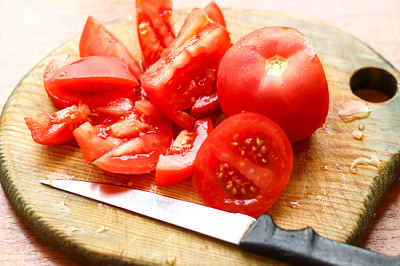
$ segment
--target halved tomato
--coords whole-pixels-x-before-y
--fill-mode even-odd
[[[66,143],[74,140],[73,134],[73,130],[88,120],[91,112],[88,106],[83,104],[77,106],[75,105],[56,112],[50,115],[42,113],[29,117],[24,118],[27,125],[31,132],[32,137],[35,142],[45,145],[56,145]]]
[[[81,58],[69,64],[60,67],[60,62],[53,60],[46,67],[44,74],[44,86],[48,95],[55,105],[60,109],[81,103],[87,104],[92,107],[104,105],[113,100],[123,97],[134,99],[136,94],[135,87],[140,85],[135,77],[129,70],[127,65],[116,58],[103,56],[90,56]]]
[[[284,132],[275,122],[260,114],[245,112],[230,117],[219,124],[204,142],[198,152],[194,163],[193,180],[196,190],[207,205],[212,207],[230,212],[237,212],[256,217],[268,210],[277,199],[288,182],[291,175],[293,159],[293,153],[290,141]]]
[[[175,37],[173,28],[172,7],[172,0],[136,0],[136,9],[137,29],[138,37],[141,48],[143,54],[146,67],[147,68],[160,58],[161,53],[165,47],[169,45]]]
[[[114,57],[122,61],[127,64],[130,70],[134,76],[138,79],[140,78],[141,72],[140,68],[135,60],[124,44],[105,27],[91,16],[89,16],[84,27],[83,31],[81,35],[79,46],[80,56],[83,57],[100,55],[101,56],[107,56]]]
[[[160,186],[170,186],[178,184],[189,178],[192,174],[193,170],[193,163],[197,153],[201,145],[210,133],[212,132],[213,126],[210,118],[202,119],[195,122],[193,130],[183,130],[177,137],[172,145],[168,150],[166,155],[160,155],[159,160],[157,164],[155,176],[157,185]]]
[[[108,172],[124,174],[141,174],[148,173],[155,169],[159,155],[165,153],[170,146],[172,141],[172,124],[157,111],[156,107],[146,100],[140,100],[135,102],[134,109],[127,113],[117,121],[109,124],[93,125],[87,123],[76,129],[73,133],[82,151],[84,157],[86,161],[93,161],[93,164]]]
[[[149,98],[159,109],[163,114],[176,124],[184,129],[191,129],[195,119],[185,111],[191,108],[198,98],[211,93],[216,77],[216,71],[220,60],[227,50],[232,46],[229,34],[225,28],[209,20],[203,10],[199,9],[194,9],[188,16],[185,24],[190,21],[195,24],[201,20],[202,27],[194,27],[195,31],[189,30],[190,36],[178,36],[175,40],[179,41],[172,44],[174,48],[155,63],[142,75],[142,85]],[[201,19],[192,20],[193,17]],[[193,27],[187,25],[188,29]],[[202,22],[205,21],[206,25]]]

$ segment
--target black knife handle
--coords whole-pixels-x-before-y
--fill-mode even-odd
[[[278,227],[269,215],[261,215],[242,239],[239,245],[241,249],[257,253],[294,264],[303,265],[376,265],[382,266],[387,265],[400,265],[400,257],[392,257],[377,253],[358,247],[324,238],[319,235],[310,227],[300,230],[285,230]]]

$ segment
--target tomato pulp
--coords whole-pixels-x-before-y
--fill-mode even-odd
[[[194,163],[193,178],[194,185],[198,193],[205,203],[211,207],[231,212],[239,212],[255,217],[259,216],[271,207],[287,184],[291,174],[293,159],[293,153],[291,144],[283,130],[273,121],[266,117],[257,113],[245,112],[230,117],[219,124],[204,142],[198,152]]]
[[[328,86],[323,67],[317,55],[305,37],[297,29],[286,27],[266,27],[257,30],[243,37],[233,45],[223,57],[218,68],[217,87],[221,108],[225,115],[229,116],[245,111],[260,113],[270,118],[280,125],[293,143],[309,137],[313,132],[324,124],[328,112],[329,98]]]

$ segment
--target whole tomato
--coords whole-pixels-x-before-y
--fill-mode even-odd
[[[260,113],[270,118],[280,125],[286,133],[293,144],[308,137],[324,124],[328,112],[329,102],[328,86],[323,67],[317,55],[311,45],[306,39],[304,35],[294,28],[286,27],[266,27],[257,30],[243,37],[231,47],[223,57],[218,68],[217,87],[221,109],[227,117],[245,111]]]

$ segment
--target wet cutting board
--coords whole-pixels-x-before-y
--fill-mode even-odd
[[[274,25],[291,26],[299,29],[310,41],[321,59],[327,76],[330,93],[330,109],[325,126],[317,131],[308,139],[293,145],[295,157],[293,173],[290,182],[274,206],[269,212],[280,227],[287,229],[299,229],[310,225],[320,235],[334,240],[356,244],[361,241],[382,198],[399,176],[399,159],[400,133],[399,129],[400,99],[395,92],[398,88],[399,72],[367,45],[345,33],[320,23],[280,14],[261,11],[237,10],[224,10],[228,27],[233,41],[257,28]],[[171,188],[157,188],[151,175],[133,176],[108,174],[85,162],[76,144],[72,144],[49,147],[34,143],[22,118],[41,112],[52,113],[56,110],[45,93],[42,82],[42,76],[45,65],[53,58],[68,61],[78,56],[78,37],[56,49],[23,78],[13,92],[3,110],[0,125],[1,184],[12,204],[20,215],[37,234],[75,259],[86,262],[186,265],[191,264],[267,264],[273,261],[264,257],[240,251],[237,247],[169,225],[80,197],[39,185],[39,179],[73,179],[115,183],[197,203],[203,204],[189,181]],[[107,25],[127,45],[139,61],[134,17],[122,19]],[[378,95],[377,90],[389,95],[388,99],[377,103],[359,98],[351,91],[359,88],[358,84]],[[346,123],[338,114],[345,114],[347,105],[354,106],[360,118]],[[176,12],[177,28],[181,25],[186,11]],[[377,84],[385,85],[376,89]]]

